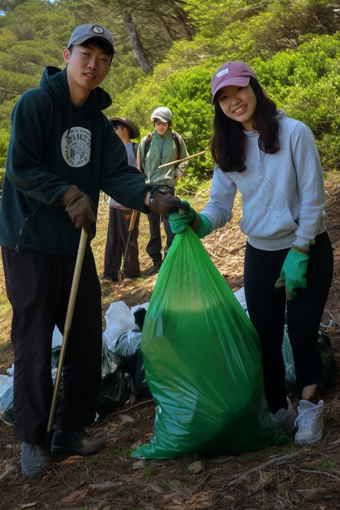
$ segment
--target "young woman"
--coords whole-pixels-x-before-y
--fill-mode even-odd
[[[285,434],[295,434],[295,442],[313,443],[321,439],[323,431],[323,401],[318,398],[322,371],[321,358],[318,347],[318,330],[331,282],[333,270],[333,257],[332,248],[324,224],[325,191],[321,165],[313,134],[305,124],[287,117],[284,111],[276,109],[275,103],[265,95],[253,70],[246,63],[234,61],[225,64],[217,70],[212,79],[212,103],[215,107],[214,132],[211,143],[212,156],[216,162],[209,202],[200,215],[192,209],[184,215],[174,213],[169,218],[171,227],[175,233],[181,232],[189,223],[200,238],[231,220],[234,200],[238,188],[242,196],[243,214],[240,226],[243,233],[248,236],[245,256],[244,285],[249,314],[261,340],[263,351],[265,391],[272,419]],[[285,372],[281,350],[286,306],[289,335],[294,355],[297,382],[300,392],[300,399],[296,415],[285,391]]]

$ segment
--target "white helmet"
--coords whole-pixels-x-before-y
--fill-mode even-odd
[[[172,114],[171,110],[166,107],[157,107],[153,112],[151,116],[151,121],[158,119],[165,123],[170,122],[172,118]]]

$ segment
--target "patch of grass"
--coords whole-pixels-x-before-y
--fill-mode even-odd
[[[0,352],[4,351],[11,347],[11,340],[4,337],[0,337]],[[0,314],[1,316],[1,311]]]
[[[130,458],[133,451],[133,449],[129,448],[125,450],[123,454],[124,457],[126,458]]]
[[[285,491],[285,497],[287,501],[291,501],[290,500],[289,494],[287,488]]]
[[[187,480],[181,480],[181,482],[183,485],[187,485],[188,486],[196,484],[196,480],[194,479],[189,479]]]
[[[166,490],[170,490],[170,486],[164,482],[159,482],[157,485],[161,487],[162,489]]]
[[[143,469],[142,474],[145,481],[148,482],[150,481],[152,470],[151,466],[145,466]]]
[[[327,469],[336,467],[336,464],[333,462],[328,460],[318,464],[317,466],[318,470],[322,471],[326,471]]]
[[[331,416],[324,416],[324,423],[330,423],[335,421],[335,417]]]

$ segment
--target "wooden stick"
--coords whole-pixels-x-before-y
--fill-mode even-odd
[[[83,262],[88,236],[84,229],[82,229],[79,243],[78,250],[70,293],[66,316],[64,326],[63,338],[57,371],[49,417],[45,445],[49,448],[53,433],[53,424],[56,411],[58,395],[67,345],[72,322],[75,305]]]
[[[183,161],[185,161],[198,156],[205,154],[208,151],[206,150],[198,153],[184,158],[170,162],[166,164],[159,166],[158,169],[159,169],[170,166],[174,164],[177,164]]]

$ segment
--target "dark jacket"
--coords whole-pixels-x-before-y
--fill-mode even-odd
[[[12,113],[12,126],[0,210],[0,245],[18,250],[25,249],[68,255],[76,255],[79,243],[80,231],[72,222],[61,203],[62,196],[73,183],[91,198],[97,213],[100,189],[127,207],[146,212],[143,199],[150,189],[137,169],[128,165],[125,146],[112,129],[112,124],[101,111],[111,105],[111,97],[99,87],[92,91],[83,107],[76,107],[71,103],[67,79],[67,68],[62,71],[53,67],[46,67],[39,88],[28,91],[19,99]]]

